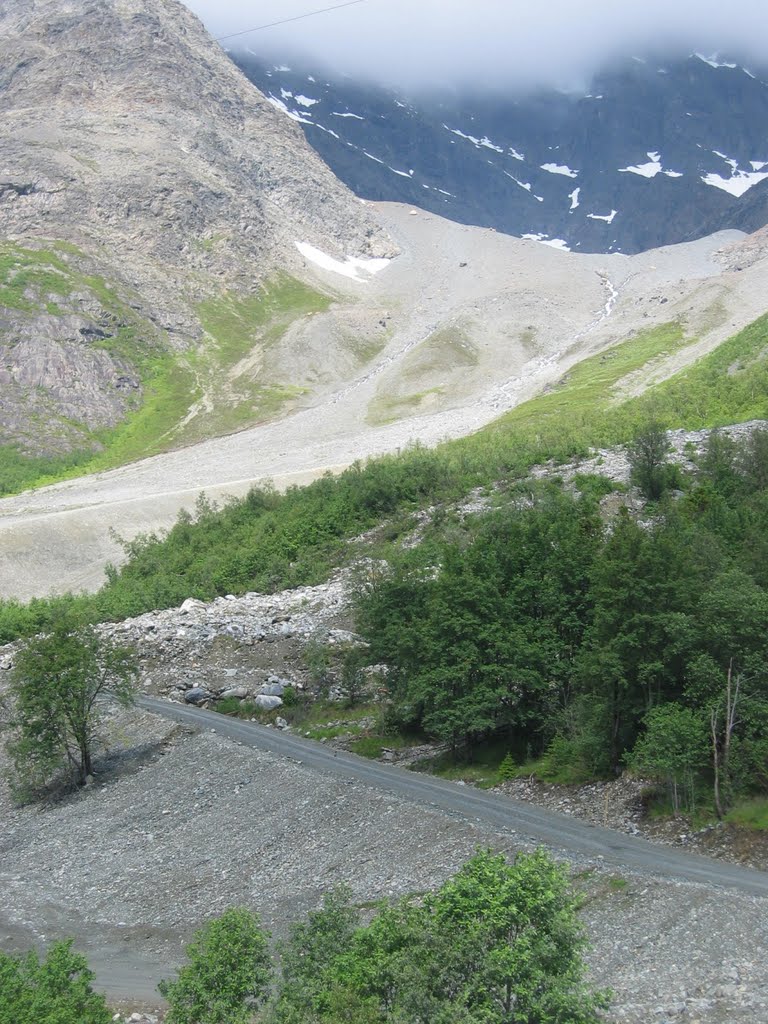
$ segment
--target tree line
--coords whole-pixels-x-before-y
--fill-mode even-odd
[[[608,523],[600,509],[606,481],[585,478],[573,492],[553,482],[513,493],[506,508],[442,530],[432,541],[397,556],[363,582],[358,603],[358,623],[374,661],[387,663],[392,722],[401,730],[419,730],[466,754],[490,737],[503,737],[520,761],[538,758],[544,771],[569,781],[615,773],[627,765],[666,781],[675,810],[691,809],[702,784],[711,788],[716,812],[724,815],[737,794],[768,792],[768,431],[758,429],[742,445],[713,432],[694,474],[686,476],[666,462],[666,450],[644,435],[632,447],[633,477],[652,501],[638,517],[622,506]]]

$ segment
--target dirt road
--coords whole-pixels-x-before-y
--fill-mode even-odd
[[[657,846],[646,841],[500,796],[364,759],[343,751],[331,750],[318,743],[255,724],[166,701],[144,697],[139,700],[142,707],[180,722],[206,728],[248,746],[291,758],[310,768],[357,781],[407,799],[491,825],[512,830],[533,840],[574,853],[603,858],[609,862],[661,876],[708,883],[768,897],[768,874]]]

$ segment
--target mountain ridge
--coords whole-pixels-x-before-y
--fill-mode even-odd
[[[234,296],[259,297],[275,272],[292,274],[303,268],[294,242],[312,243],[338,256],[380,257],[393,254],[392,243],[358,200],[332,175],[295,128],[276,112],[233,66],[196,17],[175,0],[67,0],[22,0],[0,6],[0,94],[4,107],[0,173],[0,370],[6,401],[0,424],[0,441],[17,444],[30,453],[100,447],[99,431],[115,426],[143,405],[158,360],[200,346],[211,333],[200,304]],[[189,408],[198,394],[195,366],[186,368]],[[249,379],[244,390],[278,386]],[[258,345],[258,324],[249,323],[252,345]],[[164,366],[166,386],[173,366]]]
[[[372,200],[407,202],[462,223],[483,226],[585,252],[636,252],[698,238],[727,227],[754,231],[768,220],[751,202],[751,190],[768,176],[768,77],[731,61],[694,54],[684,59],[633,58],[617,61],[596,74],[586,91],[569,93],[544,89],[530,94],[472,91],[467,88],[414,94],[348,78],[298,59],[280,65],[241,48],[230,55],[282,112],[301,125],[311,144],[355,193]]]

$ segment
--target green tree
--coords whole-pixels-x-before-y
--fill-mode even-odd
[[[695,807],[695,787],[698,774],[706,765],[708,756],[707,741],[707,722],[702,714],[673,702],[652,709],[645,718],[646,729],[627,760],[629,767],[638,774],[646,774],[665,783],[668,789],[675,817],[683,808],[692,812]]]
[[[578,673],[582,690],[593,694],[606,712],[606,742],[610,768],[618,769],[623,753],[635,743],[643,718],[654,705],[677,697],[683,684],[686,653],[692,644],[690,617],[692,598],[691,573],[684,525],[674,517],[653,529],[643,529],[623,509],[595,565],[591,591],[596,609],[579,660]]]
[[[670,447],[665,429],[657,421],[650,421],[643,429],[638,432],[627,448],[630,465],[630,479],[648,500],[657,501],[677,479],[675,468],[669,464],[667,458]]]
[[[20,957],[0,952],[0,1024],[109,1024],[111,1017],[103,995],[95,993],[91,986],[94,976],[84,956],[73,951],[71,940],[51,944],[43,961],[34,951]]]
[[[577,915],[577,901],[570,889],[566,870],[543,851],[520,856],[510,865],[502,855],[479,851],[427,904],[437,928],[445,934],[457,935],[467,949],[464,1001],[478,1019],[498,1021],[502,1024],[537,1024],[546,1020],[583,1024],[599,1020],[598,1010],[607,1004],[607,993],[591,991],[584,981],[585,968],[581,957],[587,941]],[[482,957],[478,962],[475,958],[479,950]]]
[[[176,980],[162,980],[157,988],[168,1001],[170,1008],[166,1018],[167,1024],[245,1024],[253,1018],[254,1011],[267,992],[272,973],[267,934],[261,927],[258,916],[245,908],[232,908],[197,931],[187,949],[188,963],[179,969]]]
[[[362,597],[358,606],[359,626],[371,646],[371,657],[385,661],[393,669],[387,680],[396,710],[404,723],[413,724],[465,751],[488,734],[504,730],[537,735],[555,704],[568,702],[573,664],[590,614],[589,577],[601,530],[592,502],[575,500],[552,489],[543,493],[531,508],[508,510],[485,518],[468,544],[448,543],[441,548],[439,570],[420,564],[421,552],[394,566],[390,574],[378,577]]]
[[[267,1013],[267,1020],[274,1024],[291,1024],[331,1010],[337,1000],[334,994],[336,987],[331,976],[333,964],[346,951],[359,924],[359,915],[351,903],[351,891],[345,887],[339,887],[326,896],[320,909],[310,913],[306,921],[299,922],[293,927],[287,940],[279,945],[281,960],[281,982],[277,993]]]
[[[15,771],[14,791],[20,798],[28,797],[57,782],[73,782],[82,787],[91,773],[94,745],[106,698],[111,697],[126,706],[133,701],[135,680],[138,670],[133,652],[99,636],[94,627],[74,624],[67,617],[57,620],[50,632],[30,639],[15,657],[5,724],[9,737],[7,746]]]
[[[350,647],[343,652],[341,667],[341,685],[349,708],[354,707],[361,699],[365,692],[367,680],[365,670],[367,658],[365,650],[359,647]]]
[[[576,900],[569,890],[567,874],[544,853],[522,855],[511,865],[501,856],[487,851],[479,853],[436,893],[419,902],[407,899],[382,910],[367,928],[358,929],[347,953],[336,961],[336,987],[350,989],[369,1020],[373,1007],[378,1011],[377,1021],[428,1022],[432,1024],[539,1024],[544,1023],[590,1024],[599,1020],[599,1009],[607,1004],[607,993],[591,991],[584,981],[583,951],[586,940],[577,919]]]

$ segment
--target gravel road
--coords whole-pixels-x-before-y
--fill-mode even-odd
[[[301,740],[283,754],[250,746],[253,741],[287,746],[274,730],[246,730],[235,740],[219,731],[243,724],[191,711],[195,730],[144,708],[116,712],[109,729],[112,768],[100,762],[96,784],[51,807],[14,808],[0,782],[0,949],[24,949],[70,935],[89,958],[101,987],[128,1009],[156,1005],[155,984],[183,960],[184,943],[201,923],[231,906],[246,905],[259,912],[273,935],[280,936],[339,882],[350,884],[356,904],[434,889],[451,876],[479,845],[510,855],[535,848],[546,834],[556,856],[568,862],[585,900],[582,914],[592,945],[588,959],[595,983],[612,987],[617,995],[607,1020],[619,1024],[768,1024],[768,902],[752,888],[755,875],[658,849],[661,867],[632,867],[632,858],[646,846],[558,817],[494,796],[353,758]],[[161,702],[163,712],[186,712],[182,706]],[[411,795],[395,788],[405,776]],[[686,880],[689,873],[712,882]],[[0,748],[0,778],[5,768]]]
[[[613,864],[662,876],[712,884],[761,896],[768,896],[768,873],[753,871],[706,858],[666,849],[645,841],[500,796],[361,758],[344,751],[330,750],[321,744],[253,723],[229,718],[200,709],[193,709],[171,702],[142,696],[139,702],[145,709],[182,723],[208,729],[248,746],[293,759],[311,768],[349,779],[443,811],[460,814],[471,820],[513,831],[526,838],[569,853],[601,858]]]

